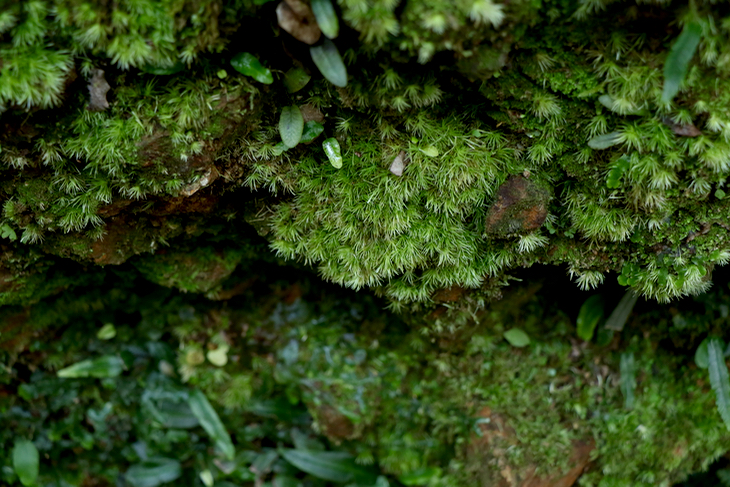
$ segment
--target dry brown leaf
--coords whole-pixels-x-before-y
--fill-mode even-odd
[[[299,0],[287,0],[280,3],[276,8],[277,19],[279,26],[298,40],[310,45],[315,44],[321,36],[321,31],[316,21],[316,19],[309,5]]]

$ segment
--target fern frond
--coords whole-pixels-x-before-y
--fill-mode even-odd
[[[718,339],[711,339],[708,344],[708,356],[710,380],[711,386],[716,395],[716,400],[717,408],[728,430],[730,430],[730,380],[726,363],[725,363],[723,347]]]

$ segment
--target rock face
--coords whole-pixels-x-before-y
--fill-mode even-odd
[[[495,201],[487,213],[485,232],[496,237],[506,237],[512,235],[528,233],[541,227],[546,219],[548,211],[549,194],[547,190],[522,176],[510,176],[498,189]]]
[[[555,473],[537,473],[538,466],[533,464],[513,465],[509,458],[508,447],[520,445],[520,439],[504,415],[492,411],[488,406],[479,411],[478,434],[474,434],[469,448],[469,460],[471,467],[477,471],[480,479],[480,487],[572,487],[591,462],[591,452],[596,448],[593,439],[573,441],[570,455],[567,461],[567,467]],[[545,465],[539,465],[542,471],[548,470]]]

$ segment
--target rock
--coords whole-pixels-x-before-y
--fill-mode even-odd
[[[191,196],[199,190],[207,186],[213,182],[217,178],[219,174],[216,168],[211,165],[207,169],[204,173],[194,180],[194,182],[182,188],[180,192],[181,195],[186,197]]]
[[[477,474],[480,487],[572,487],[591,461],[591,452],[596,448],[593,439],[574,441],[568,463],[570,467],[566,472],[545,476],[536,475],[537,466],[529,464],[519,467],[511,464],[508,449],[519,444],[519,439],[505,416],[492,411],[489,407],[485,407],[476,415],[484,420],[478,424],[479,434],[473,434],[468,450],[470,469]]]
[[[220,249],[208,246],[203,246],[183,250],[173,251],[162,250],[152,255],[140,256],[132,263],[147,279],[160,285],[167,287],[176,288],[184,292],[203,293],[212,291],[231,275],[242,258],[242,252],[238,249],[224,248]]]
[[[525,177],[512,175],[498,189],[496,199],[488,211],[485,228],[485,233],[491,236],[500,237],[506,237],[511,235],[528,233],[542,226],[547,216],[547,206],[550,196],[547,190]]]
[[[310,6],[300,0],[287,0],[280,3],[276,8],[277,19],[279,26],[298,40],[310,45],[315,44],[321,36],[321,32]]]
[[[111,87],[105,79],[103,70],[99,69],[95,69],[91,79],[89,82],[88,87],[90,95],[90,101],[87,110],[92,111],[101,111],[106,110],[109,106],[106,96]]]
[[[407,156],[405,151],[401,150],[395,158],[391,164],[389,169],[391,173],[397,176],[402,176],[403,172],[408,161]]]
[[[318,123],[323,124],[325,120],[323,113],[319,109],[314,106],[310,104],[304,104],[299,107],[303,118],[304,122],[314,121]]]
[[[351,420],[331,406],[325,404],[318,407],[315,412],[317,421],[324,435],[337,444],[341,443],[342,440],[352,439],[357,436],[357,432],[355,426]]]

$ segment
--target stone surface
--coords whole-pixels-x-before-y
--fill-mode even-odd
[[[550,196],[547,190],[525,177],[512,175],[498,189],[496,199],[487,214],[485,233],[498,237],[506,237],[511,235],[528,233],[541,227],[547,216],[547,206]]]
[[[510,425],[507,416],[493,411],[488,407],[484,407],[477,415],[482,421],[478,424],[479,434],[474,433],[469,449],[469,456],[473,464],[472,468],[477,470],[480,487],[572,487],[591,462],[591,452],[596,448],[593,439],[573,442],[571,454],[568,461],[569,470],[551,475],[536,475],[537,466],[531,464],[516,466],[509,461],[508,448],[504,448],[505,445],[517,446],[521,443],[515,431]]]

